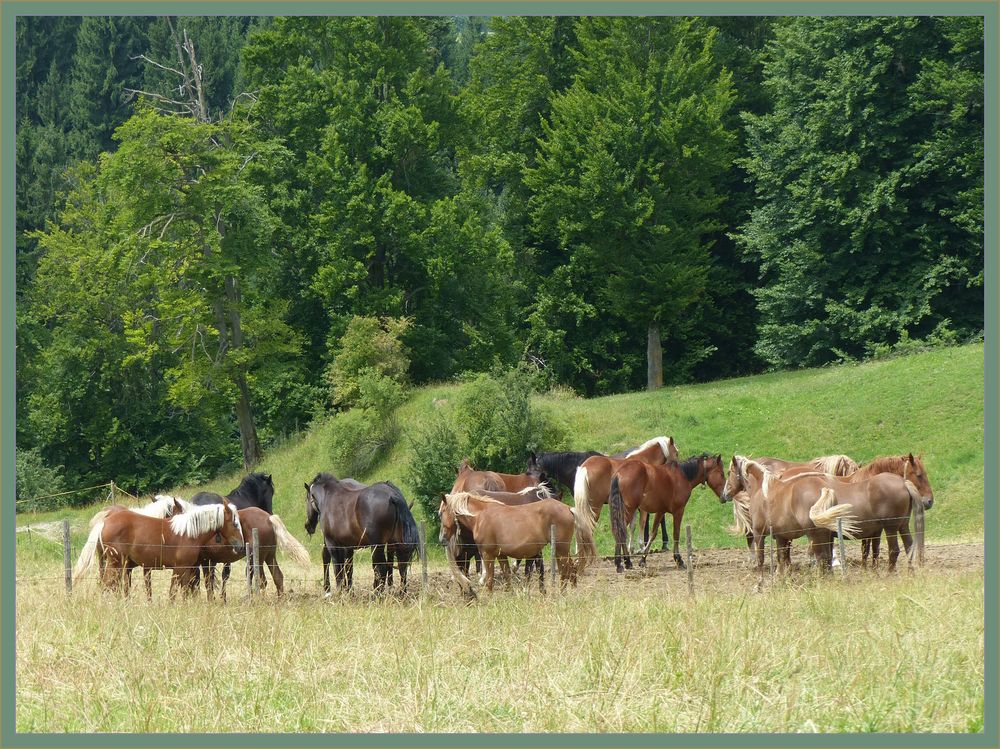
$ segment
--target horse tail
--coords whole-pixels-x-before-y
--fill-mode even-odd
[[[575,520],[579,535],[580,529],[585,526],[592,534],[596,525],[596,519],[591,508],[591,500],[588,468],[581,466],[576,469],[574,484],[574,492]]]
[[[419,548],[419,533],[413,516],[400,490],[395,486],[390,484],[394,490],[392,494],[391,499],[396,511],[396,521],[402,530],[402,544],[412,550]]]
[[[574,516],[574,521],[576,526],[577,544],[578,547],[576,565],[577,574],[582,574],[588,563],[592,560],[596,560],[597,556],[597,548],[594,539],[592,529],[584,523],[581,523],[579,518],[580,512],[577,508],[569,508]],[[589,514],[589,506],[585,510]]]
[[[904,479],[904,485],[910,497],[910,508],[908,508],[908,515],[912,510],[913,504],[916,502],[923,503],[923,498],[920,494],[919,491],[913,483],[907,479]]]
[[[624,546],[627,542],[627,531],[626,510],[624,502],[621,494],[619,477],[616,473],[612,479],[609,497],[609,508],[610,512],[612,533],[616,543]]]
[[[275,534],[277,545],[280,550],[291,558],[297,564],[308,567],[310,562],[309,554],[305,547],[296,539],[290,533],[278,515],[270,515],[269,519]]]
[[[83,577],[93,564],[98,555],[98,548],[101,543],[101,535],[103,530],[105,517],[102,517],[95,522],[92,519],[92,527],[86,542],[73,570],[73,581],[78,582]]]
[[[101,524],[111,511],[110,506],[100,511],[93,516],[89,522],[89,528],[93,529],[100,521]]]
[[[839,518],[843,521],[843,532],[845,536],[856,537],[860,532],[853,510],[853,506],[849,504],[838,505],[836,495],[830,488],[823,488],[818,499],[809,509],[809,518],[816,526],[836,533]]]
[[[465,596],[473,599],[477,597],[469,579],[460,569],[456,557],[455,550],[458,545],[458,532],[445,544],[445,550],[452,578],[459,586]]]

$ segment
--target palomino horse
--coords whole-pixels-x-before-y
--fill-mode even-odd
[[[593,530],[600,516],[601,509],[608,500],[612,476],[626,460],[634,460],[653,465],[660,465],[672,460],[676,461],[678,454],[673,438],[660,436],[653,438],[629,453],[626,458],[620,459],[602,456],[594,456],[587,459],[577,470],[574,481],[574,505],[578,508],[589,505],[593,518],[593,524],[589,527]],[[664,544],[668,541],[664,530]]]
[[[597,558],[593,537],[585,527],[579,528],[574,519],[577,512],[558,500],[544,499],[524,505],[508,506],[498,501],[466,492],[445,495],[439,507],[439,516],[444,535],[449,539],[456,535],[458,525],[464,525],[472,531],[474,540],[482,553],[487,572],[486,586],[489,591],[493,590],[495,561],[499,558],[503,575],[509,580],[508,557],[518,559],[531,559],[537,557],[545,546],[550,543],[550,527],[555,526],[555,554],[562,585],[571,582],[575,586],[577,577],[591,559]],[[452,558],[454,577],[466,595],[474,597],[470,581],[458,568]],[[575,528],[577,532],[578,552],[576,562],[571,558],[571,544]],[[544,590],[544,574],[539,574],[540,587]],[[451,557],[450,547],[446,546],[447,554]]]
[[[924,509],[930,509],[933,504],[933,492],[922,458],[909,453],[905,455],[878,457],[849,474],[842,476],[844,481],[855,483],[867,480],[880,473],[894,474],[909,482],[919,495]],[[857,538],[862,539],[862,565],[866,566],[870,550],[872,552],[873,566],[877,567],[881,534],[881,530],[872,537],[870,525],[875,519],[864,520],[860,513],[863,508],[857,508],[861,533]],[[890,547],[890,570],[894,565],[894,560],[898,557],[899,549],[896,532],[903,540],[905,552],[909,553],[912,544],[907,517],[896,531],[885,530]],[[800,468],[790,468],[780,475],[784,480],[806,472]]]
[[[615,564],[618,572],[622,571],[622,553],[624,553],[626,567],[631,568],[631,559],[626,547],[627,527],[637,510],[647,513],[655,513],[654,527],[662,520],[665,513],[672,514],[674,529],[673,559],[679,568],[685,568],[679,549],[680,528],[684,510],[693,489],[704,482],[721,498],[725,480],[721,455],[701,454],[681,462],[671,461],[663,465],[653,466],[637,461],[626,461],[612,477],[609,500],[612,531],[615,538]],[[649,543],[648,539],[642,551],[644,565]]]
[[[237,508],[225,501],[221,504],[194,508],[166,519],[153,518],[128,511],[113,512],[94,525],[99,543],[85,547],[77,566],[79,577],[93,564],[99,546],[106,560],[106,566],[101,575],[102,584],[109,588],[117,588],[119,583],[123,583],[123,593],[128,596],[130,579],[128,572],[136,566],[152,569],[172,568],[173,572],[170,591],[172,597],[177,589],[191,590],[203,547],[213,542],[229,545],[237,553],[245,546]]]
[[[98,565],[99,578],[103,576],[106,565],[106,560],[99,542],[100,529],[94,529],[111,514],[122,511],[129,511],[152,518],[164,519],[180,513],[191,506],[183,500],[167,495],[157,495],[152,503],[139,507],[132,507],[116,504],[108,506],[94,515],[89,522],[90,532],[74,571],[74,577],[79,578],[83,573],[81,567],[88,556],[88,549],[94,552]],[[152,568],[144,567],[143,571],[145,588],[148,598],[152,598]],[[126,574],[131,578],[131,569]]]
[[[254,528],[258,531],[260,582],[262,590],[266,585],[266,578],[263,572],[265,564],[269,569],[278,595],[283,595],[283,574],[275,559],[278,548],[298,564],[305,567],[309,565],[309,555],[304,546],[290,534],[279,516],[271,515],[258,507],[250,507],[238,511],[246,542],[244,551],[237,552],[227,545],[214,543],[205,546],[199,561],[205,576],[206,595],[210,601],[214,597],[216,564],[223,563],[221,598],[226,601],[226,585],[232,563],[244,557],[248,560],[248,577],[251,569],[250,542]],[[194,582],[196,588],[198,583],[197,577]]]
[[[406,589],[408,565],[419,544],[417,527],[409,508],[400,490],[390,482],[382,482],[367,486],[349,478],[338,479],[330,473],[322,472],[306,485],[306,531],[311,536],[321,522],[324,541],[322,556],[325,593],[330,594],[329,564],[333,563],[337,589],[351,588],[353,576],[353,557],[355,549],[372,547],[372,562],[375,575],[374,586],[376,592],[383,592],[391,582],[392,559],[396,557],[403,593]]]
[[[469,529],[459,523],[458,533],[448,538],[442,526],[439,535],[439,543],[449,543],[454,560],[462,573],[468,576],[471,557],[481,560],[480,554]],[[540,485],[515,492],[484,490],[473,492],[478,496],[495,500],[509,506],[515,506],[533,503],[545,499],[561,499],[553,496],[546,486]],[[526,577],[530,578],[532,567],[537,565],[540,575],[544,575],[544,562],[540,553],[537,557],[526,561],[525,572]],[[480,584],[485,583],[485,570],[481,571]]]
[[[450,493],[493,491],[508,492],[512,493],[539,486],[546,485],[547,477],[544,471],[530,469],[524,474],[504,474],[491,471],[478,471],[473,468],[468,458],[464,458],[457,471],[456,478]],[[465,526],[459,526],[459,537],[454,541],[456,560],[459,565],[467,574],[471,560],[475,558],[477,575],[483,573],[481,556],[472,538],[471,533]]]

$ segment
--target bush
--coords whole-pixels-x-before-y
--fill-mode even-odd
[[[388,452],[398,439],[399,427],[395,412],[405,399],[405,391],[400,383],[373,370],[365,370],[358,376],[356,383],[356,406],[337,415],[332,423],[329,441],[329,455],[338,469],[350,476],[362,475],[370,471]]]
[[[457,468],[462,458],[458,436],[447,417],[442,413],[437,413],[422,430],[411,436],[412,461],[409,467],[408,482],[428,524],[437,531],[439,525],[437,513],[440,494],[449,490],[454,482]]]
[[[468,457],[476,468],[517,474],[524,470],[529,451],[540,448],[557,449],[564,442],[565,428],[546,410],[534,408],[531,403],[532,383],[531,374],[519,368],[510,371],[476,376],[461,394],[450,412],[441,412],[420,432],[412,436],[412,461],[409,468],[408,481],[431,526],[438,528],[437,508],[440,494],[450,490],[454,482],[456,469],[463,458]]]
[[[44,511],[57,509],[70,503],[72,496],[41,498],[47,495],[55,494],[66,490],[62,474],[63,466],[50,467],[45,463],[39,448],[25,449],[16,448],[15,469],[17,511]]]
[[[410,360],[400,338],[410,325],[409,318],[376,318],[355,316],[350,321],[346,331],[332,352],[333,358],[326,375],[332,389],[332,403],[349,409],[360,404],[362,396],[361,379],[365,376],[379,376],[395,382],[402,388],[406,387]]]

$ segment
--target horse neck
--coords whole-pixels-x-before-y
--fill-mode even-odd
[[[897,456],[883,456],[872,460],[867,464],[861,467],[849,477],[851,481],[865,480],[871,478],[880,473],[891,473],[903,476],[907,469],[907,462],[903,457]]]

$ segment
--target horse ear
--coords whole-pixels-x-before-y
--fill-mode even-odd
[[[914,456],[913,455],[911,451],[908,456],[908,459],[911,464],[914,464],[915,462]]]
[[[267,474],[265,477],[266,482],[270,484],[272,483],[272,478],[271,474]]]
[[[304,483],[304,487],[308,493],[309,490],[309,485],[306,483]]]

